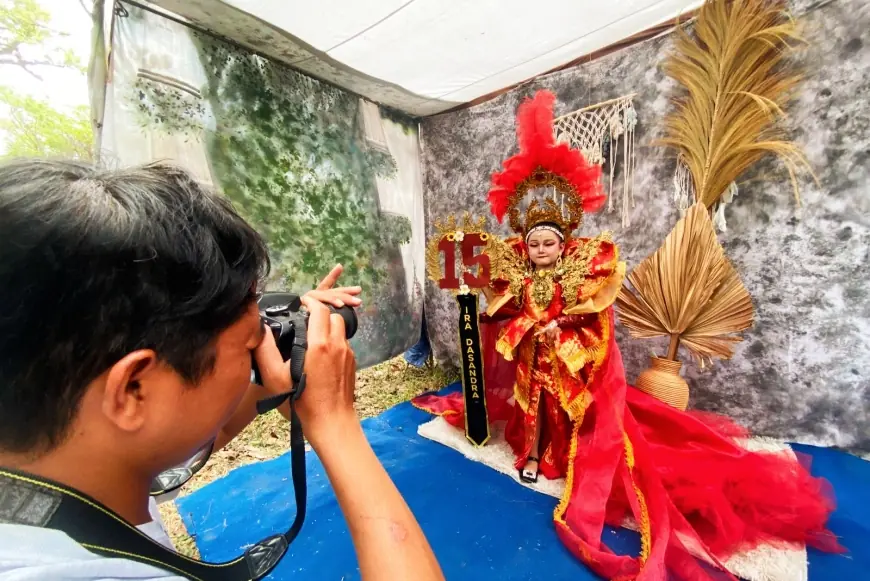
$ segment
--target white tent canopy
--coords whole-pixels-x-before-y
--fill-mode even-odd
[[[298,70],[347,89],[372,100],[417,116],[431,115],[526,80],[698,8],[702,0],[541,0],[532,2],[516,0],[319,0],[312,2],[277,0],[152,0],[154,4],[183,17],[196,24],[292,66]]]

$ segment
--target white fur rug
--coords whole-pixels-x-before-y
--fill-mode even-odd
[[[418,432],[421,436],[454,449],[473,461],[479,462],[511,478],[519,484],[557,499],[561,497],[564,486],[564,479],[551,481],[541,476],[537,484],[522,483],[514,467],[514,457],[512,451],[502,435],[501,426],[495,426],[489,443],[483,448],[474,447],[465,437],[463,432],[451,426],[439,416],[435,419],[418,427]],[[732,574],[748,581],[808,581],[806,550],[804,546],[787,549],[763,546],[733,556],[724,563]],[[771,439],[755,438],[744,443],[748,449],[769,451],[790,450],[787,445]],[[623,526],[630,529],[637,530],[634,522],[629,520]]]

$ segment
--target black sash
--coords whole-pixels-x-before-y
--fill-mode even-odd
[[[490,438],[490,431],[485,396],[482,352],[480,342],[478,311],[478,297],[473,294],[458,294],[457,299],[460,313],[459,328],[460,352],[467,438],[477,446],[484,446]]]

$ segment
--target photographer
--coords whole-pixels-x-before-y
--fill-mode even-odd
[[[223,198],[202,189],[188,173],[163,163],[117,171],[98,170],[85,164],[30,160],[0,164],[0,427],[0,467],[20,477],[0,479],[0,579],[33,580],[181,579],[178,575],[137,561],[97,556],[36,517],[52,504],[53,494],[32,488],[45,503],[26,505],[27,479],[57,482],[94,499],[133,525],[147,525],[150,482],[161,472],[184,461],[215,439],[218,447],[237,434],[254,417],[256,400],[290,389],[289,372],[270,333],[264,332],[257,306],[257,286],[269,269],[267,249],[259,236]],[[321,301],[355,303],[356,289],[318,289],[301,300],[310,313],[305,371],[308,383],[296,406],[310,444],[320,457],[350,528],[363,580],[436,580],[444,577],[414,517],[368,445],[352,406],[356,362],[345,336],[343,318],[331,314]],[[250,386],[251,352],[256,356],[265,387]],[[332,286],[339,271],[333,271],[322,286]],[[24,517],[34,519],[32,527],[19,522]]]

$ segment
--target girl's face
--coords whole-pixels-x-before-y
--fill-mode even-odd
[[[564,242],[553,232],[546,230],[540,230],[532,234],[529,238],[527,243],[529,256],[534,265],[539,268],[548,268],[553,267],[560,256],[564,248]]]

